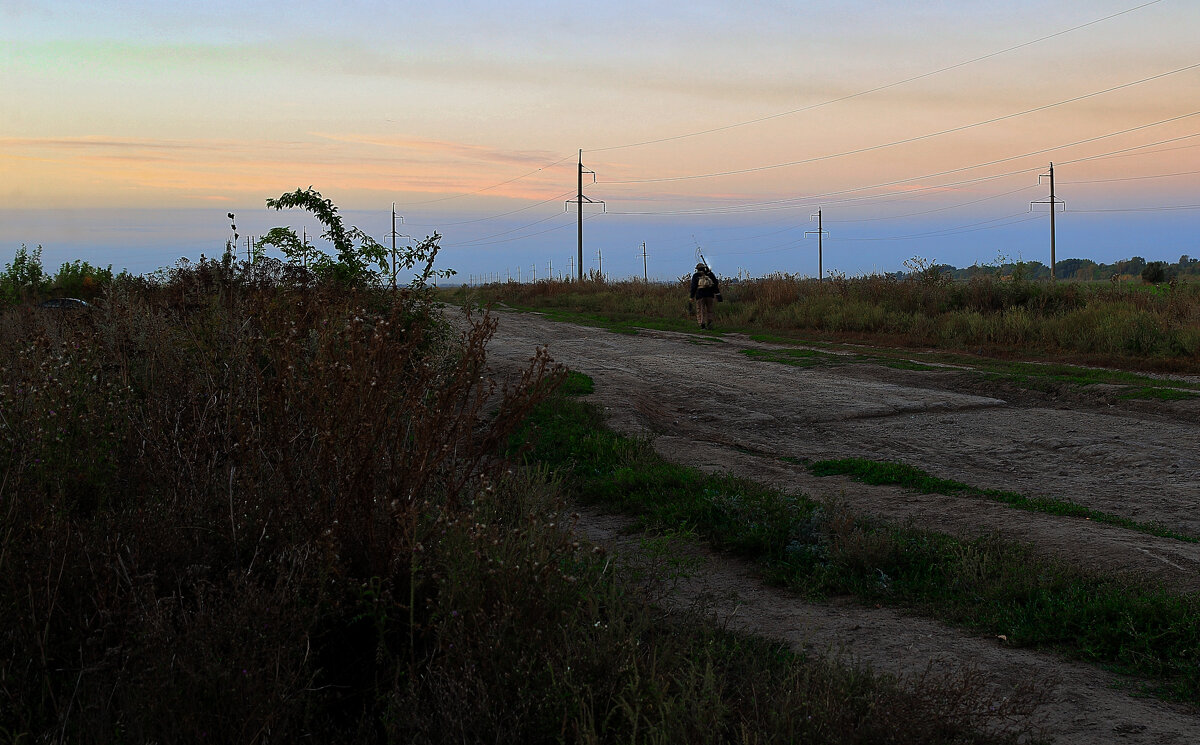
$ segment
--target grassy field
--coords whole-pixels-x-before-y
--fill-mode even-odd
[[[902,280],[886,277],[837,278],[823,282],[786,275],[723,282],[724,302],[717,305],[717,329],[808,341],[865,342],[882,346],[933,349],[1005,360],[1016,359],[1078,363],[1147,371],[1200,373],[1200,285],[1184,281],[1171,285],[1058,282],[1003,281],[986,275],[955,283],[940,275],[929,273]],[[590,323],[629,333],[640,327],[679,330],[696,330],[689,312],[686,283],[650,284],[635,281],[607,282],[595,278],[581,282],[508,283],[443,291],[443,297],[456,302],[502,302],[514,308],[543,311],[553,317]]]
[[[564,377],[539,355],[516,385],[499,391],[484,373],[492,320],[478,315],[464,332],[443,323],[423,290],[389,292],[318,280],[301,271],[200,262],[149,280],[126,279],[105,288],[90,311],[50,311],[14,304],[0,318],[0,742],[148,742],[654,742],[987,743],[1011,741],[1027,727],[1036,691],[1014,696],[997,709],[972,680],[924,680],[912,688],[724,630],[701,611],[667,614],[645,595],[646,566],[635,571],[574,537],[567,500],[605,486],[671,494],[682,475],[656,465],[642,477],[639,447],[596,429],[596,413],[580,408],[555,449],[541,437],[529,462],[512,450],[517,429]],[[722,492],[704,530],[745,551],[773,558],[799,515],[817,530],[813,509],[750,492]],[[797,544],[796,565],[821,566],[810,544]],[[812,590],[859,581],[831,570]],[[606,453],[591,477],[584,477],[596,446]],[[846,521],[838,556],[859,533]],[[538,430],[554,422],[539,408]]]

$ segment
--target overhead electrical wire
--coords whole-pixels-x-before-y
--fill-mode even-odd
[[[560,199],[574,193],[572,189],[560,194],[518,209],[479,218],[448,223],[408,223],[411,225],[419,227],[448,227],[482,222],[519,213]]]
[[[627,184],[671,182],[738,175],[801,165],[870,152],[929,139],[1023,116],[1095,97],[1195,69],[1200,68],[1199,62],[1173,70],[1064,100],[985,120],[899,140],[816,157],[746,168],[692,175],[604,181],[597,182],[604,184]]]
[[[1038,184],[1030,184],[1010,191],[952,205],[907,214],[882,217],[855,219],[851,220],[837,219],[824,221],[833,224],[853,224],[902,219],[936,213],[973,205],[1027,191],[1038,188]]]
[[[927,78],[1053,39],[1157,4],[1163,0],[1152,0],[1131,8],[1026,42],[997,51],[901,80],[803,107],[724,126],[678,135],[625,144],[589,149],[588,152],[599,152],[636,147],[684,139],[738,128],[804,112],[889,89]]]
[[[575,154],[570,154],[552,163],[540,167],[522,175],[474,191],[461,193],[449,196],[418,202],[408,202],[402,204],[405,206],[420,206],[458,199],[463,197],[476,195],[514,182],[528,177],[559,164],[575,156]]]
[[[1067,185],[1089,184],[1096,183],[1107,183],[1140,180],[1148,180],[1200,174],[1200,171],[1188,171],[1182,172],[1130,177],[1119,177],[1103,179],[1082,180],[1068,181],[1059,181],[1060,184]]]
[[[778,205],[797,202],[808,203],[830,197],[872,189],[882,188],[959,173],[1065,149],[1106,139],[1193,117],[1200,116],[1200,110],[1190,113],[1110,133],[981,163],[872,185],[813,195],[777,200],[748,203],[744,205],[753,209],[735,210],[738,205],[722,208],[698,208],[670,211],[629,211],[609,210],[609,214],[624,215],[669,215],[764,211],[791,207],[779,207]],[[1058,162],[1065,165],[1088,161],[1199,136],[1199,132],[1096,155]],[[1033,170],[1028,168],[999,174],[926,187],[914,191],[956,186],[999,178]]]
[[[1194,204],[1192,205],[1178,205],[1134,208],[1119,208],[1103,209],[1081,210],[1075,209],[1070,211],[1071,214],[1109,213],[1130,212],[1136,212],[1183,211],[1200,209],[1200,204]]]
[[[548,221],[560,217],[562,213],[556,213],[545,218],[520,226],[509,229],[492,235],[466,241],[459,244],[461,246],[466,246],[473,243],[485,241],[489,239],[511,234]]]
[[[971,170],[1100,140],[1199,115],[1199,111],[1157,122],[1020,155],[931,174],[819,195],[688,210],[633,212],[610,211],[618,215],[663,215],[734,214],[799,208],[802,203],[812,203],[832,197],[907,183]],[[987,120],[896,141],[808,159],[708,174],[597,182],[603,186],[690,180],[758,172],[869,152],[928,139],[1010,119],[1095,97],[1198,68],[1200,62],[1173,70],[1090,93]],[[894,87],[993,57],[1105,21],[1162,2],[1154,0],[1123,11],[1019,45],[917,76],[803,108],[713,129],[637,143],[588,150],[596,152],[676,140],[735,128],[801,112]],[[838,241],[871,241],[908,240],[998,228],[1040,218],[1036,215],[1000,225],[992,224],[1018,216],[1011,215],[982,222],[912,235],[874,238],[837,238]],[[509,238],[501,238],[554,219],[566,213],[558,213],[521,226],[447,247],[460,248],[498,244],[521,240],[570,227],[571,223]],[[877,222],[941,212],[1008,196],[1037,187],[1030,186],[966,202],[908,214],[857,220],[833,220],[837,223]],[[1062,165],[1112,157],[1127,157],[1136,151],[1200,135],[1197,133],[1069,161],[1055,161]],[[572,158],[572,154],[540,168],[482,189],[410,205],[430,204],[482,193],[536,174]],[[508,212],[442,225],[451,226],[483,222],[523,212],[573,194],[573,190]],[[904,195],[1029,173],[1032,168],[905,191]],[[1180,205],[1170,207],[1103,210],[1073,210],[1072,213],[1157,211],[1197,209],[1200,205]],[[1063,182],[1069,184],[1163,178],[1200,173],[1192,171],[1154,176]],[[897,195],[891,194],[857,196],[842,202],[870,201]],[[798,227],[792,226],[757,236],[763,237],[785,233]],[[600,215],[589,215],[585,219],[589,220]],[[794,240],[784,245],[796,245]]]
[[[575,223],[568,223],[566,224],[529,234],[506,239],[485,241],[481,239],[475,242],[466,242],[458,244],[452,243],[447,243],[446,248],[457,248],[476,247],[486,245],[491,245],[521,240],[570,227],[574,227]],[[583,217],[585,222],[599,216],[599,214],[594,214]]]
[[[976,232],[1014,225],[1041,218],[1041,214],[1029,216],[1026,211],[967,225],[957,226],[921,233],[902,236],[868,237],[858,238],[836,237],[830,236],[825,240],[840,242],[878,242],[900,240],[911,240],[934,237],[939,238],[971,232]],[[1004,220],[1013,220],[1010,222],[997,225],[992,224]],[[1012,219],[1023,215],[1026,217],[1020,219]]]

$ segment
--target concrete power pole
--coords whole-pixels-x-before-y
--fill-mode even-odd
[[[807,236],[814,233],[818,235],[818,277],[819,281],[823,281],[823,236],[827,233],[823,230],[822,211],[820,209],[817,214],[810,217],[810,221],[815,217],[818,223],[818,231],[806,231],[804,235]]]
[[[583,278],[583,204],[597,204],[604,205],[603,200],[593,200],[583,195],[583,177],[585,173],[593,175],[593,183],[595,183],[595,172],[584,168],[582,161],[582,152],[580,148],[579,153],[577,188],[577,196],[573,199],[567,200],[566,204],[576,203],[577,207],[577,231],[578,235],[577,246],[577,262],[578,278],[581,282]]]
[[[1052,282],[1056,280],[1055,268],[1056,260],[1056,231],[1055,220],[1057,209],[1057,205],[1061,204],[1065,207],[1065,203],[1061,200],[1057,199],[1055,193],[1054,170],[1053,163],[1050,163],[1048,174],[1039,175],[1039,185],[1044,177],[1049,179],[1049,199],[1031,202],[1031,212],[1035,204],[1048,204],[1050,212],[1050,241],[1051,257],[1050,269]]]
[[[644,241],[641,248],[643,249],[642,253],[644,272],[644,282],[648,283],[648,274],[647,261],[646,244]]]

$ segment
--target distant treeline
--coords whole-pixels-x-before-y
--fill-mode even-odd
[[[1056,261],[1055,278],[1066,280],[1109,280],[1116,276],[1119,280],[1140,279],[1155,283],[1169,281],[1173,278],[1195,277],[1200,279],[1200,259],[1192,258],[1185,254],[1176,262],[1155,261],[1149,262],[1140,255],[1108,264],[1095,262],[1089,259],[1071,258]],[[934,264],[932,268],[942,274],[949,274],[955,279],[970,279],[975,276],[986,275],[1017,279],[1049,279],[1051,275],[1049,266],[1037,260],[984,265],[977,264],[963,268],[958,268],[948,264]],[[890,275],[900,279],[908,277],[909,272],[895,272]]]

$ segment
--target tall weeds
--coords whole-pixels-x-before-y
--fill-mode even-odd
[[[652,606],[609,557],[576,541],[555,473],[542,466],[519,468],[505,457],[515,428],[555,387],[562,373],[540,352],[510,387],[497,386],[486,373],[486,344],[495,327],[487,313],[448,325],[426,293],[367,290],[320,283],[309,273],[269,262],[250,267],[202,260],[152,280],[128,280],[112,287],[91,313],[58,315],[20,306],[0,315],[0,742],[567,742],[1003,742],[1028,729],[1033,691],[990,709],[967,680],[917,681],[910,691],[857,670],[800,658],[779,646],[721,631],[700,614],[671,618]]]
[[[0,317],[0,506],[0,728],[74,740],[248,741],[313,726],[322,718],[352,729],[377,705],[362,694],[385,695],[430,648],[424,599],[436,588],[435,568],[421,558],[433,535],[493,493],[499,445],[557,374],[544,354],[537,355],[516,386],[500,391],[484,374],[484,349],[495,325],[486,315],[472,318],[460,334],[433,315],[427,297],[321,286],[298,288],[271,279],[235,276],[210,262],[176,271],[166,282],[114,289],[92,314],[60,316],[21,306]],[[362,620],[386,606],[389,622],[374,627]],[[408,650],[402,657],[378,655],[396,644]]]
[[[935,272],[923,272],[905,280],[890,276],[838,277],[822,282],[786,274],[722,282],[724,302],[717,307],[717,328],[755,332],[762,331],[1006,355],[1039,356],[1127,367],[1200,372],[1200,285],[1184,282],[1161,286],[1103,283],[1004,281],[984,274],[959,283]],[[525,307],[569,312],[604,319],[611,324],[689,329],[686,285],[678,283],[652,285],[642,282],[541,282],[526,284],[507,283],[458,292],[465,298],[494,299]]]

